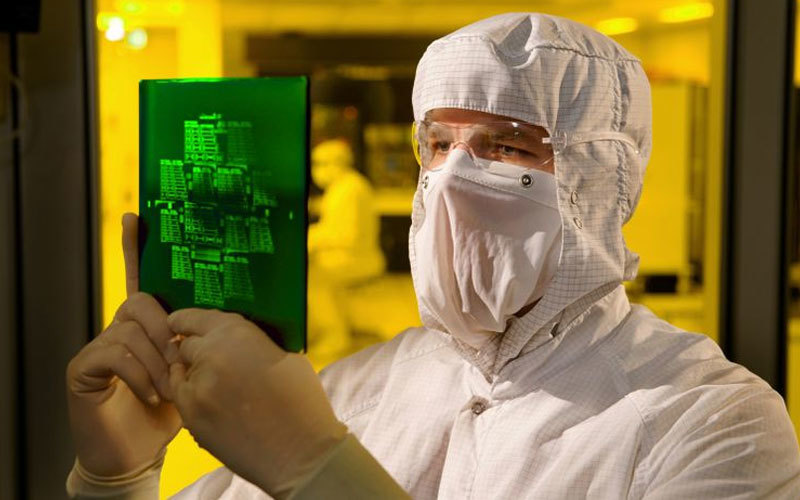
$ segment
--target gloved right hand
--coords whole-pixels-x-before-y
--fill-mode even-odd
[[[139,276],[138,271],[137,216],[131,213],[123,215],[123,250],[125,259],[127,299],[117,311],[111,324],[72,359],[67,368],[67,390],[69,418],[79,463],[87,471],[98,476],[115,476],[122,475],[154,462],[181,427],[181,419],[172,402],[169,381],[169,364],[178,360],[178,348],[168,340],[173,336],[167,324],[167,314],[153,296],[138,292]]]

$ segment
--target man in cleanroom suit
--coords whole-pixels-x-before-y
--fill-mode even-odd
[[[615,42],[582,25],[544,14],[507,14],[474,23],[431,44],[419,63],[412,96],[421,166],[408,247],[423,326],[405,332],[328,367],[321,376],[327,400],[303,356],[284,353],[236,314],[184,309],[142,328],[163,353],[162,372],[149,371],[157,389],[120,374],[139,402],[153,394],[151,414],[174,407],[195,438],[227,465],[181,491],[177,498],[797,498],[800,495],[800,451],[782,400],[768,385],[739,365],[730,363],[707,336],[689,334],[659,319],[642,306],[631,306],[622,287],[623,280],[634,278],[638,258],[626,249],[620,227],[633,215],[651,147],[650,88],[640,63]],[[85,430],[86,421],[112,430],[85,395],[101,389],[98,346],[72,360],[69,398],[78,458],[68,484],[74,496],[115,489],[144,494],[157,486],[162,448],[113,445],[124,420],[102,440]],[[145,295],[135,294],[122,307],[118,324],[156,310]],[[160,426],[160,443],[177,430],[174,424]],[[166,336],[179,333],[180,348]],[[114,326],[98,337],[114,338]],[[169,364],[169,381],[164,383],[163,366]]]

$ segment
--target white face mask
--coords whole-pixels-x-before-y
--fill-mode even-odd
[[[524,307],[539,299],[555,274],[561,250],[561,221],[558,209],[555,177],[547,172],[475,158],[462,149],[453,149],[441,167],[434,171],[423,171],[421,183],[423,213],[414,215],[410,234],[414,263],[412,274],[419,307],[438,320],[436,325],[425,322],[427,327],[445,331],[479,349],[497,332],[505,331],[509,319]]]

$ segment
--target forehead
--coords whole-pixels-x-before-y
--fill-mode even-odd
[[[453,108],[436,108],[426,113],[426,119],[432,121],[455,125],[462,125],[488,123],[500,121],[514,121],[525,124],[529,132],[534,132],[535,135],[545,137],[548,135],[544,128],[536,125],[531,124],[506,116],[478,111]]]
[[[430,110],[426,115],[428,120],[436,121],[458,123],[482,123],[494,121],[509,120],[513,120],[512,118],[504,116],[478,111],[454,108],[438,108]]]

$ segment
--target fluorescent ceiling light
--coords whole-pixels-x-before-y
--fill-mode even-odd
[[[659,21],[665,23],[679,23],[692,21],[709,18],[713,16],[714,10],[713,4],[709,2],[699,2],[681,5],[662,9],[659,11],[658,16]]]
[[[138,28],[129,32],[126,38],[127,45],[131,48],[136,50],[140,50],[146,47],[148,40],[148,38],[146,30],[142,28]]]
[[[632,32],[638,28],[638,22],[636,19],[629,17],[621,17],[617,18],[612,18],[603,20],[595,24],[595,28],[602,33],[610,36]]]
[[[125,26],[124,21],[121,17],[117,16],[112,16],[108,18],[108,27],[105,32],[105,38],[110,41],[118,41],[123,39],[125,35]]]

